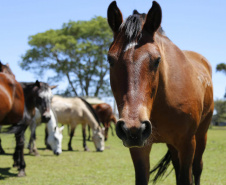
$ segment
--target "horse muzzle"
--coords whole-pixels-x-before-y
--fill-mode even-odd
[[[54,151],[53,153],[58,156],[63,152],[60,151]]]
[[[135,147],[142,147],[145,145],[146,141],[149,137],[151,135],[152,129],[151,122],[149,121],[143,121],[140,125],[139,127],[131,126],[129,129],[126,125],[125,121],[121,120],[119,120],[116,125],[116,133],[118,137],[122,140],[125,147],[130,147],[128,148]]]
[[[101,149],[99,149],[99,148],[95,150],[98,152],[103,152],[105,150]]]

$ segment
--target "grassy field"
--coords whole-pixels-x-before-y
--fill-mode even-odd
[[[16,177],[18,171],[12,167],[13,162],[12,157],[15,145],[15,140],[13,135],[1,135],[3,148],[5,149],[6,155],[0,156],[0,184],[3,185],[54,185],[98,185],[129,185],[134,184],[134,171],[133,166],[128,149],[122,146],[122,144],[116,136],[109,136],[109,140],[105,143],[106,147],[105,151],[101,153],[97,153],[92,142],[87,143],[90,150],[89,152],[84,152],[82,146],[81,127],[77,128],[73,142],[74,151],[67,151],[67,143],[69,139],[66,128],[63,132],[64,136],[63,141],[63,153],[59,156],[54,156],[52,152],[53,151],[45,150],[44,141],[44,125],[37,128],[37,145],[39,150],[40,156],[37,157],[28,155],[28,149],[25,149],[26,172],[27,176],[20,178]],[[209,130],[207,148],[204,155],[204,168],[201,181],[203,185],[226,185],[226,129],[219,129],[215,127]],[[153,146],[151,154],[151,166],[155,165],[163,156],[167,150],[164,144],[157,144]],[[166,185],[175,185],[175,176],[172,172],[167,178],[157,184]],[[26,144],[28,140],[29,130],[26,133]],[[172,168],[172,165],[169,170]]]

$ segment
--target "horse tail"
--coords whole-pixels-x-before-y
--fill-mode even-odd
[[[171,155],[169,150],[168,150],[164,157],[160,160],[158,164],[150,171],[150,175],[151,175],[157,171],[156,175],[155,176],[152,180],[153,184],[155,184],[159,178],[162,178],[166,172],[166,171],[170,164],[171,159]]]
[[[91,105],[91,104],[87,102],[84,98],[80,97],[79,98],[86,104],[90,111],[93,115],[97,122],[100,127],[101,125],[101,124],[95,110],[94,109]]]

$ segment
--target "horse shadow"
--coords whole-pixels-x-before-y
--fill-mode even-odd
[[[17,175],[17,174],[9,172],[9,170],[12,168],[8,167],[6,168],[0,168],[0,180],[2,180],[12,177],[16,177]]]

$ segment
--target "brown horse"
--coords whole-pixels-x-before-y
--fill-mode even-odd
[[[207,60],[200,54],[190,51],[182,51],[173,43],[167,38],[160,27],[162,16],[161,8],[158,3],[154,1],[152,6],[147,14],[140,14],[136,11],[123,22],[123,17],[115,1],[109,5],[108,12],[108,22],[114,34],[114,40],[110,47],[108,54],[108,58],[110,65],[110,78],[112,91],[116,100],[119,113],[119,120],[116,126],[116,132],[118,136],[123,142],[124,146],[129,147],[135,169],[136,183],[138,185],[148,184],[150,171],[149,154],[151,149],[152,143],[166,143],[168,148],[168,152],[158,166],[154,170],[159,169],[156,177],[160,176],[171,160],[173,163],[176,175],[176,179],[177,185],[189,185],[193,184],[193,176],[196,185],[200,185],[200,178],[203,166],[202,157],[206,144],[207,136],[207,132],[211,119],[214,107],[213,98],[213,90],[211,76],[211,67]]]
[[[98,116],[99,120],[103,125],[105,129],[105,142],[108,138],[108,134],[109,126],[112,130],[112,135],[113,133],[113,128],[111,127],[111,123],[112,121],[115,125],[116,123],[116,119],[113,113],[112,109],[110,105],[106,103],[99,103],[101,104],[92,105]]]
[[[24,95],[23,90],[21,86],[16,80],[14,75],[9,67],[9,65],[3,65],[0,61],[0,101],[1,99],[0,108],[0,125],[11,125],[16,126],[20,128],[18,132],[14,132],[16,137],[16,147],[14,155],[17,153],[21,159],[20,163],[18,164],[19,168],[19,177],[23,172],[23,170],[25,166],[23,155],[23,146],[24,128],[25,128],[23,124],[19,124],[23,117],[24,107]],[[1,150],[2,154],[4,151],[0,145]]]

